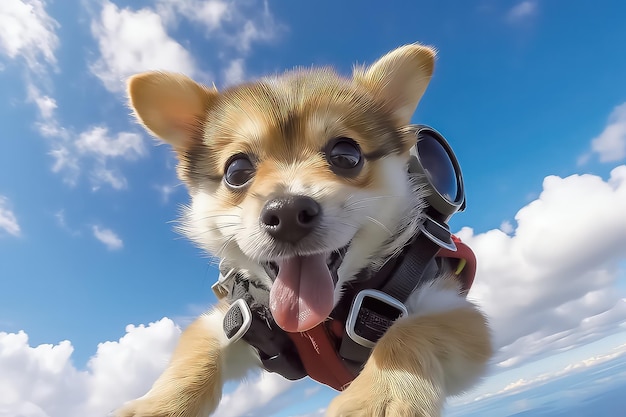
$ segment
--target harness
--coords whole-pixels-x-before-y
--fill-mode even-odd
[[[355,280],[345,285],[344,295],[327,320],[307,331],[297,333],[285,332],[274,322],[269,307],[269,288],[257,281],[249,280],[235,270],[229,271],[212,287],[218,298],[226,298],[232,303],[224,318],[223,329],[230,342],[242,339],[257,349],[262,365],[267,371],[277,373],[290,380],[296,380],[307,376],[337,390],[344,390],[360,372],[375,344],[395,320],[408,314],[405,303],[410,295],[418,288],[431,282],[443,268],[446,262],[461,282],[462,294],[466,295],[472,285],[476,269],[476,258],[471,249],[446,230],[437,230],[438,222],[429,223],[428,218],[421,230],[403,249],[398,255],[390,259],[375,274],[368,270],[360,271]],[[432,237],[433,233],[439,235],[436,244]],[[448,245],[442,247],[441,240],[448,241]]]
[[[417,143],[411,148],[408,166],[409,173],[420,176],[428,192],[425,197],[430,207],[425,211],[426,215],[413,239],[396,255],[387,260],[378,271],[363,270],[358,273],[354,280],[344,285],[342,298],[327,320],[304,332],[292,333],[283,331],[275,322],[269,308],[269,287],[255,280],[249,280],[235,270],[223,271],[213,289],[218,298],[227,298],[231,305],[224,318],[223,329],[228,339],[232,342],[242,339],[257,349],[263,367],[268,371],[278,373],[293,381],[308,376],[339,391],[345,389],[362,369],[376,343],[396,320],[408,314],[405,304],[410,295],[418,288],[428,284],[443,270],[452,270],[461,282],[461,294],[466,295],[472,285],[476,269],[476,259],[471,249],[450,233],[447,222],[455,212],[464,210],[466,205],[463,180],[459,164],[450,146],[442,135],[431,127],[420,125],[411,125]]]

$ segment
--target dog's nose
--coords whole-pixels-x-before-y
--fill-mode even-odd
[[[295,243],[305,237],[319,222],[321,211],[320,205],[312,198],[305,196],[286,196],[288,197],[275,198],[267,202],[261,211],[260,222],[261,227],[277,240],[291,243]]]

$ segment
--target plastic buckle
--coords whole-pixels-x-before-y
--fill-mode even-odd
[[[403,303],[382,291],[370,289],[366,289],[359,292],[354,299],[346,321],[345,329],[348,336],[356,343],[367,348],[373,348],[378,340],[391,325],[396,320],[409,314],[407,308]]]
[[[237,299],[229,308],[225,314],[225,318],[229,317],[232,314],[236,315],[238,313],[233,309],[239,309],[241,317],[241,325],[232,336],[228,337],[228,332],[225,332],[229,343],[233,343],[242,338],[250,328],[252,321],[252,314],[250,309],[248,305],[244,299]]]
[[[439,246],[454,252],[458,249],[457,248],[452,238],[452,236],[446,224],[442,224],[426,214],[424,221],[418,227],[421,232],[432,241]]]
[[[229,269],[224,275],[223,272],[223,268],[222,261],[220,261],[219,268],[220,274],[218,280],[210,287],[218,300],[222,299],[228,296],[229,292],[228,283],[235,275],[235,269],[233,268]]]

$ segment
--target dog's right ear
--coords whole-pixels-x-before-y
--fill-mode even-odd
[[[192,146],[194,141],[202,140],[202,127],[205,121],[208,110],[216,100],[219,95],[216,89],[206,87],[181,74],[164,72],[146,72],[131,77],[128,82],[128,93],[130,104],[137,118],[150,133],[172,145],[175,150],[182,151]]]

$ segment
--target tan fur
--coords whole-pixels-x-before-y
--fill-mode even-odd
[[[415,97],[421,98],[427,87],[434,70],[434,60],[436,53],[434,49],[426,47],[417,48],[413,45],[406,45],[389,52],[368,69],[356,69],[354,75],[355,79],[367,86],[369,90],[381,95],[384,99],[385,105],[394,109],[395,116],[401,124],[408,124],[416,108],[417,104]],[[420,74],[420,78],[414,79],[415,74]]]
[[[209,329],[200,317],[189,325],[183,333],[166,370],[160,377],[147,395],[126,405],[116,412],[115,417],[134,417],[147,416],[154,417],[197,416],[206,415],[216,408],[221,397],[222,350],[220,346],[220,338],[212,332],[220,332],[221,328]],[[215,309],[225,312],[228,307],[221,302]]]
[[[259,231],[258,218],[264,202],[276,194],[301,193],[314,196],[337,221],[326,230],[322,244],[332,245],[314,250],[335,250],[353,241],[339,271],[341,283],[349,281],[357,271],[392,254],[394,247],[376,253],[402,223],[399,218],[415,215],[409,205],[419,208],[419,202],[409,202],[406,193],[411,194],[403,164],[414,141],[406,127],[433,73],[435,50],[421,45],[406,45],[387,54],[369,68],[356,68],[352,78],[342,78],[329,69],[296,70],[281,76],[232,87],[222,92],[201,85],[180,74],[149,72],[132,77],[129,82],[129,97],[136,116],[148,131],[172,145],[179,159],[178,174],[190,190],[192,202],[183,231],[209,253],[223,258],[256,277],[265,274],[258,264],[272,249]],[[450,379],[467,367],[482,370],[491,354],[490,337],[484,316],[458,294],[458,281],[444,276],[436,283],[439,290],[460,297],[450,310],[408,317],[394,324],[376,346],[362,373],[332,402],[327,416],[439,416],[446,396],[455,391]],[[237,348],[225,343],[219,319],[228,306],[221,304],[214,312],[212,321],[203,316],[185,330],[169,366],[145,396],[127,404],[115,414],[119,417],[201,417],[213,412],[218,405],[230,355]],[[351,137],[360,147],[366,160],[360,173],[353,177],[335,175],[322,153],[327,141],[339,137]],[[243,189],[228,188],[222,181],[227,160],[240,152],[249,155],[256,165],[254,178]],[[346,215],[348,206],[363,218],[339,218],[339,214]],[[242,352],[258,361],[247,344]]]

